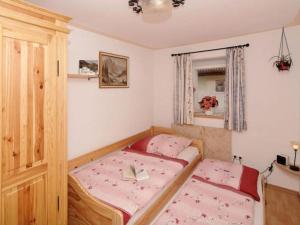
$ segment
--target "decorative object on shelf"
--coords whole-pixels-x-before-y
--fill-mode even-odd
[[[289,156],[283,154],[279,154],[279,156],[278,154],[276,160],[278,164],[285,165],[285,166],[289,165]]]
[[[104,52],[100,52],[99,55],[99,87],[102,88],[127,88],[128,86],[128,65],[129,57]]]
[[[143,18],[145,22],[154,23],[161,22],[166,20],[171,17],[172,13],[172,6],[175,7],[175,8],[185,4],[185,0],[129,0],[128,4],[131,8],[132,6],[133,11],[138,14],[142,13],[143,14]]]
[[[291,142],[292,148],[293,148],[295,153],[294,158],[294,164],[292,165],[290,165],[290,169],[294,171],[298,171],[300,170],[298,166],[296,166],[296,160],[297,152],[299,149],[300,143],[298,142]]]
[[[278,56],[275,56],[270,59],[276,59],[273,64],[273,66],[276,66],[279,72],[280,71],[289,71],[293,63],[288,45],[284,27],[282,29],[282,33],[281,38],[279,51]],[[284,51],[285,47],[287,51],[287,52]]]
[[[97,75],[98,73],[98,61],[96,60],[79,60],[79,74],[84,75]]]
[[[217,80],[215,81],[216,85],[215,90],[217,92],[224,92],[225,90],[225,80],[224,79],[222,80]]]
[[[217,96],[205,96],[205,98],[204,96],[200,102],[199,101],[200,107],[204,112],[207,115],[213,115],[214,113],[214,108],[218,106],[218,101],[216,97]]]

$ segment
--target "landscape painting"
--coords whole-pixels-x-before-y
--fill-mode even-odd
[[[129,87],[128,84],[128,57],[102,52],[100,52],[99,55],[100,72],[99,77],[99,84],[100,88],[121,87]]]
[[[79,74],[86,75],[98,75],[98,60],[79,60]]]

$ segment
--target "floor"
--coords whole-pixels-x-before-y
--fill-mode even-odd
[[[300,197],[297,192],[294,192],[271,185],[267,185],[266,192],[266,225],[300,225]]]

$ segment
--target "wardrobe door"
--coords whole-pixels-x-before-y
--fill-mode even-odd
[[[59,198],[57,188],[57,147],[56,133],[57,129],[56,100],[57,65],[55,32],[26,24],[15,22],[2,24],[0,41],[1,57],[0,71],[1,109],[1,162],[1,180],[2,184],[1,193],[1,225],[56,225]]]

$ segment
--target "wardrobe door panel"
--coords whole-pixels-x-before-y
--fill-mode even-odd
[[[3,93],[2,97],[3,107],[2,113],[3,121],[3,134],[4,134],[2,171],[5,178],[10,177],[20,172],[43,163],[47,163],[47,153],[45,150],[45,135],[44,131],[45,123],[45,117],[44,113],[45,103],[45,60],[48,50],[48,46],[30,42],[5,37],[3,41],[4,58],[3,67],[4,65],[3,82]]]
[[[2,204],[1,217],[2,225],[52,225],[56,224],[58,212],[57,165],[57,152],[56,127],[57,113],[56,93],[57,73],[56,39],[55,32],[19,23],[9,24],[3,25],[2,36],[2,60],[1,93],[2,110],[1,115],[1,129],[2,137],[1,141],[2,171]]]
[[[45,176],[42,176],[25,183],[9,189],[3,192],[2,200],[3,220],[2,224],[13,225],[42,225],[47,224],[47,211],[44,209],[47,209],[46,186],[46,181]]]

